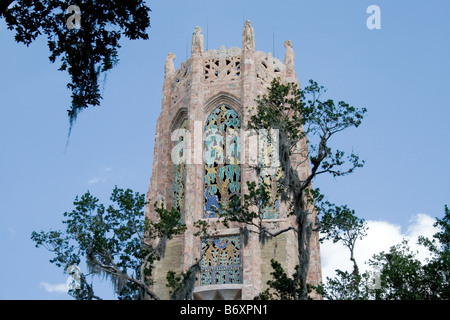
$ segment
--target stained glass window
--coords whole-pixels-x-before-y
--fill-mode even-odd
[[[234,235],[232,236],[228,236],[214,237],[202,239],[201,246],[202,254],[200,284],[203,285],[228,284],[237,284],[242,283],[242,271],[241,248],[241,240],[239,235]]]
[[[240,138],[238,133],[241,125],[241,121],[237,112],[228,106],[223,104],[215,109],[210,115],[207,120],[205,128],[204,151],[205,164],[204,179],[204,205],[203,218],[212,218],[217,217],[217,209],[220,213],[220,205],[226,206],[235,197],[240,197],[241,185],[240,187],[241,176],[239,160],[240,154]]]
[[[186,169],[185,157],[183,157],[183,153],[186,152],[185,148],[180,148],[179,154],[177,154],[177,158],[174,162],[173,169],[174,167],[173,176],[173,189],[172,206],[181,212],[181,220],[184,220],[184,204],[186,173],[185,171]],[[183,134],[183,131],[181,131],[175,144],[183,143],[187,136]],[[179,129],[187,130],[187,118],[182,123]]]
[[[278,197],[278,182],[282,175],[282,170],[279,162],[278,145],[278,130],[259,130],[258,143],[259,148],[258,153],[258,160],[260,169],[259,180],[260,185],[265,185],[271,197],[271,204],[266,206],[263,210],[263,219],[279,219],[279,210],[280,203]]]

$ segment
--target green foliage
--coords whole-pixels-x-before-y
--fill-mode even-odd
[[[147,235],[149,235],[153,238],[164,238],[171,239],[175,235],[183,233],[187,228],[181,220],[181,214],[179,211],[172,207],[170,211],[166,210],[164,205],[165,204],[161,203],[158,208],[158,203],[154,203],[155,209],[158,214],[159,218],[157,222],[151,221],[148,219],[145,220],[145,223]]]
[[[348,300],[359,299],[364,296],[367,291],[366,288],[361,288],[361,285],[365,285],[361,281],[370,279],[368,274],[360,274],[358,265],[354,256],[355,245],[357,240],[362,238],[366,235],[367,227],[365,220],[359,218],[355,215],[355,211],[350,209],[347,205],[338,206],[327,201],[323,201],[323,196],[316,204],[320,215],[320,231],[322,235],[320,241],[322,244],[324,240],[332,240],[333,243],[340,242],[350,251],[350,259],[353,263],[353,270],[351,274],[345,271],[337,270],[337,277],[333,279],[327,279],[327,285],[328,291],[325,291],[323,286],[318,286],[318,290],[324,297],[342,300]]]
[[[381,252],[373,256],[367,263],[375,271],[368,271],[362,274],[340,270],[336,270],[336,277],[327,279],[326,283],[315,288],[325,299],[334,300],[367,300],[372,299],[395,300],[448,300],[450,296],[450,287],[449,283],[450,275],[449,250],[450,220],[450,212],[445,205],[445,214],[443,219],[437,218],[434,226],[439,229],[431,240],[424,237],[419,237],[419,243],[429,249],[431,256],[425,263],[417,259],[416,253],[412,252],[406,240],[401,243],[391,247],[388,252]]]
[[[376,294],[376,282],[375,275],[369,272],[366,272],[362,274],[356,274],[353,272],[344,271],[337,269],[335,278],[326,278],[326,285],[319,285],[314,288],[324,299],[331,300],[367,300]]]
[[[228,208],[222,208],[222,215],[226,223],[231,220],[255,227],[250,229],[259,233],[261,243],[269,237],[275,237],[285,232],[293,230],[297,236],[299,264],[293,280],[299,291],[291,296],[300,299],[308,299],[307,273],[309,268],[310,240],[312,232],[317,230],[316,222],[310,218],[313,213],[312,209],[315,202],[324,198],[319,191],[311,187],[312,180],[320,174],[330,174],[335,177],[352,173],[355,169],[363,166],[364,161],[360,161],[359,157],[353,153],[346,155],[343,151],[331,149],[330,138],[345,129],[359,126],[366,112],[366,108],[358,109],[342,101],[335,103],[332,99],[320,100],[326,90],[311,79],[307,87],[300,89],[293,83],[284,84],[278,79],[274,79],[266,94],[257,99],[258,106],[256,114],[252,116],[247,129],[256,130],[278,130],[279,137],[278,156],[282,173],[281,177],[277,182],[277,194],[289,209],[288,215],[295,217],[296,224],[280,230],[269,230],[262,220],[263,209],[268,205],[273,205],[276,199],[272,199],[267,186],[247,183],[249,193],[244,196],[243,203],[237,201],[230,203]],[[286,284],[288,277],[284,275],[274,261],[276,279],[271,284],[276,296],[281,299],[289,297],[285,293]],[[311,170],[306,177],[300,177],[297,171],[299,163],[294,163],[294,156],[304,162],[310,161]],[[256,167],[257,173],[262,168]],[[265,298],[272,297],[268,294]]]
[[[60,58],[61,64],[59,70],[66,70],[72,79],[66,86],[72,91],[72,105],[68,111],[71,127],[79,112],[84,108],[100,105],[101,96],[99,86],[100,76],[113,68],[119,61],[118,57],[119,41],[123,35],[130,39],[149,39],[146,30],[150,25],[149,9],[143,0],[121,1],[113,1],[101,0],[97,1],[85,0],[78,0],[74,3],[70,1],[43,0],[39,1],[20,0],[14,2],[13,6],[6,10],[6,6],[13,1],[8,1],[0,14],[5,17],[8,29],[16,31],[15,40],[28,46],[41,35],[45,35],[48,40],[48,47],[50,51],[49,60],[54,63]],[[80,7],[81,13],[81,29],[69,29],[65,23],[72,13],[65,12],[69,6],[74,4]]]
[[[357,168],[362,167],[364,163],[355,153],[346,156],[344,151],[331,149],[329,142],[330,138],[343,130],[353,127],[359,127],[367,110],[364,108],[358,109],[343,101],[336,103],[332,99],[322,100],[322,96],[326,93],[326,89],[313,80],[309,80],[309,85],[300,90],[295,83],[282,84],[279,79],[274,79],[267,94],[259,98],[257,114],[253,116],[248,126],[251,129],[278,129],[280,136],[280,160],[283,167],[284,176],[280,188],[281,192],[291,184],[296,182],[291,171],[289,157],[294,153],[299,153],[310,159],[312,166],[311,174],[304,182],[293,186],[302,191],[308,187],[311,180],[317,175],[327,173],[336,176],[342,176],[351,173]],[[304,139],[308,140],[308,149],[298,150],[298,143]]]
[[[101,299],[94,295],[93,287],[88,281],[88,275],[101,275],[111,280],[119,299],[141,299],[145,297],[157,299],[157,295],[151,290],[151,282],[150,278],[154,262],[164,255],[165,241],[185,231],[185,225],[180,222],[181,213],[175,210],[167,211],[163,205],[155,206],[160,218],[156,221],[150,221],[145,218],[144,210],[146,203],[144,194],[134,193],[129,189],[125,190],[115,187],[110,198],[112,204],[106,207],[95,197],[88,192],[80,197],[76,197],[73,211],[64,213],[66,231],[33,232],[31,238],[35,243],[37,248],[43,246],[56,255],[50,262],[65,270],[72,265],[79,265],[84,259],[89,269],[89,273],[81,275],[81,289],[75,289],[68,292],[77,299]],[[155,246],[153,242],[157,239],[159,240]]]
[[[166,274],[167,283],[167,287],[173,289],[169,292],[172,293],[177,292],[182,290],[185,286],[187,282],[187,280],[190,276],[192,272],[188,271],[179,275],[175,274],[177,273],[173,271],[168,271],[167,276]]]
[[[337,206],[327,201],[320,204],[319,211],[321,215],[321,231],[324,235],[321,241],[326,240],[331,240],[335,243],[339,241],[343,242],[345,246],[353,246],[357,239],[362,239],[366,234],[367,228],[365,220],[357,217],[354,210],[345,205],[341,206]]]
[[[185,272],[178,275],[172,271],[168,271],[166,276],[167,282],[167,287],[171,288],[170,292],[171,296],[170,295],[171,300],[191,300],[193,292],[195,286],[195,282],[197,278],[196,275],[200,270],[200,260],[192,266]]]
[[[236,197],[231,199],[227,207],[222,206],[220,211],[216,210],[218,215],[222,220],[224,226],[229,227],[231,222],[237,222],[245,225],[245,229],[248,230],[246,226],[255,226],[252,232],[257,232],[260,240],[263,244],[266,239],[278,235],[271,230],[267,229],[263,223],[263,217],[264,209],[268,206],[274,206],[276,199],[272,198],[267,186],[263,184],[257,184],[253,181],[247,181],[248,193],[243,195],[243,203],[241,199]]]
[[[354,210],[345,205],[341,206],[337,206],[327,201],[319,201],[317,206],[320,216],[321,214],[320,225],[320,232],[324,235],[320,240],[321,244],[325,240],[333,240],[333,243],[340,242],[350,251],[350,259],[354,264],[353,272],[355,275],[355,281],[359,281],[359,271],[354,254],[355,245],[357,240],[362,238],[366,235],[367,227],[365,220],[357,217]]]
[[[382,252],[376,255],[369,261],[370,265],[375,266],[381,271],[380,277],[381,283],[381,287],[379,291],[379,298],[386,300],[417,300],[426,299],[426,285],[423,281],[425,276],[423,266],[421,262],[415,258],[415,254],[410,249],[406,240],[401,243],[390,248],[389,252]]]
[[[287,274],[286,274],[280,263],[271,258],[271,265],[274,271],[270,274],[273,276],[273,280],[269,280],[267,283],[269,287],[258,295],[255,299],[258,300],[297,300],[301,297],[302,289],[298,280],[299,273],[298,272],[298,266],[296,266],[296,270],[291,279]]]
[[[436,218],[436,222],[432,225],[440,230],[433,236],[433,240],[423,237],[418,238],[420,243],[430,250],[432,257],[424,267],[428,278],[430,279],[428,282],[430,286],[429,288],[430,296],[437,298],[435,299],[450,300],[450,220],[450,210],[446,204],[444,217],[442,219]]]
[[[409,300],[446,300],[450,299],[450,234],[450,211],[446,205],[443,219],[437,218],[433,226],[439,229],[433,236],[433,240],[421,236],[418,243],[423,245],[430,251],[431,257],[424,263],[416,259],[415,255],[409,248],[406,242],[391,248],[389,252],[383,252],[373,257],[370,264],[378,266],[381,270],[382,289],[379,296],[383,299]]]
[[[450,296],[449,282],[450,276],[449,250],[450,220],[450,210],[445,205],[445,214],[443,219],[437,218],[434,226],[439,229],[431,240],[421,236],[419,242],[430,250],[432,256],[425,263],[418,260],[415,253],[411,250],[406,240],[399,244],[391,247],[389,251],[376,254],[367,262],[371,270],[360,273],[353,254],[356,241],[365,237],[367,228],[364,220],[356,217],[355,212],[346,206],[339,207],[326,202],[322,202],[319,210],[323,215],[321,221],[322,241],[326,239],[343,243],[351,252],[350,258],[354,264],[354,268],[352,272],[336,270],[336,276],[332,278],[327,278],[324,284],[317,285],[312,288],[326,300],[373,300],[377,299],[390,300],[448,300]],[[299,297],[298,266],[292,278],[287,276],[279,263],[272,260],[273,274],[273,280],[268,281],[269,288],[260,294],[256,299],[294,299]]]

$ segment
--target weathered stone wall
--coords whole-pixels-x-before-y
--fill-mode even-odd
[[[261,279],[263,286],[263,290],[267,289],[267,281],[272,279],[270,274],[273,270],[271,264],[271,258],[277,261],[280,263],[284,270],[288,270],[288,256],[287,237],[285,233],[279,236],[268,240],[265,244],[261,246],[261,261],[262,259],[261,268]]]
[[[166,251],[164,258],[157,262],[153,276],[155,282],[154,289],[162,300],[170,300],[170,288],[166,287],[167,280],[166,282],[167,271],[173,271],[179,274],[182,270],[182,254],[183,240],[180,236],[167,242],[167,246]]]

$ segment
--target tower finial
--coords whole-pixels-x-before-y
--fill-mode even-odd
[[[292,73],[295,69],[294,62],[295,58],[295,54],[294,54],[292,42],[290,40],[286,40],[284,43],[284,45],[286,49],[284,60],[284,63],[288,72],[291,71]]]
[[[251,25],[251,24],[250,20],[247,20],[244,25],[243,33],[243,37],[242,42],[243,40],[242,47],[245,50],[254,50],[255,48],[255,42],[254,31]]]
[[[193,33],[192,40],[191,55],[193,56],[198,55],[202,55],[204,51],[204,41],[202,32],[202,28],[200,26],[196,26]]]
[[[164,69],[166,77],[167,76],[173,74],[175,71],[174,63],[173,61],[175,58],[175,54],[170,52],[166,58]]]

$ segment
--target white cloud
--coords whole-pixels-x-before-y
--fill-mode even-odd
[[[426,248],[417,244],[417,240],[420,235],[430,238],[436,233],[437,229],[433,227],[434,219],[426,214],[416,214],[409,222],[406,232],[402,232],[401,227],[397,225],[384,221],[378,221],[368,220],[367,223],[368,228],[367,235],[363,240],[357,240],[354,255],[360,269],[363,272],[369,268],[366,263],[374,254],[378,254],[382,251],[389,251],[390,247],[401,243],[403,239],[407,240],[410,247],[413,252],[418,251],[417,258],[423,262],[428,255],[428,252]],[[349,250],[339,243],[334,243],[331,241],[325,241],[321,246],[322,277],[324,281],[328,277],[334,277],[336,269],[351,271],[353,267],[350,257]]]
[[[87,184],[95,184],[100,182],[104,182],[106,181],[108,172],[112,171],[112,167],[110,166],[105,166],[107,167],[103,167],[99,168],[98,172],[99,172],[96,176],[89,180],[88,180]]]
[[[95,178],[88,180],[88,182],[86,183],[90,184],[94,184],[99,182],[102,180],[99,178]]]
[[[66,283],[54,284],[50,284],[46,282],[41,282],[40,285],[42,287],[48,292],[51,293],[66,293],[68,292],[68,288]]]
[[[103,172],[108,172],[112,170],[112,166],[108,166],[110,167],[104,167],[100,168],[100,171]]]

